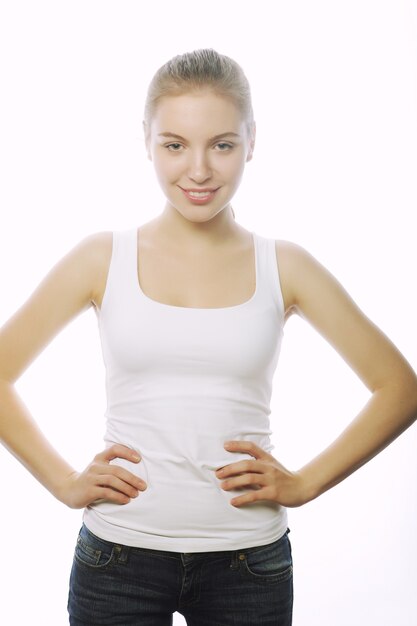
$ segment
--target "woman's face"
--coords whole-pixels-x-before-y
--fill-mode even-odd
[[[252,158],[255,136],[255,127],[250,137],[247,128],[246,121],[235,104],[229,99],[207,90],[180,95],[163,97],[159,102],[146,134],[146,141],[149,158],[153,161],[158,180],[171,206],[189,220],[197,222],[204,222],[210,220],[227,206],[239,185],[246,162]]]

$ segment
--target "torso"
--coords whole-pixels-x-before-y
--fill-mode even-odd
[[[181,252],[177,249],[168,250],[160,247],[155,240],[140,228],[138,251],[138,278],[142,291],[150,298],[156,301],[175,306],[198,308],[226,307],[243,303],[251,298],[255,290],[255,261],[252,235],[250,234],[212,251]]]
[[[175,306],[195,308],[219,308],[238,305],[247,301],[253,296],[256,286],[254,246],[252,234],[241,227],[237,237],[209,251],[184,252],[178,248],[169,249],[159,244],[151,228],[146,224],[138,229],[138,285],[146,296],[158,302]],[[94,293],[93,303],[99,308],[104,294],[112,247],[112,233],[103,233],[101,241],[100,268],[98,281]],[[280,267],[281,285],[285,303],[286,297],[285,271]],[[277,256],[282,256],[284,242],[276,242]]]

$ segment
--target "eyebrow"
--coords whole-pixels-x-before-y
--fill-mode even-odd
[[[226,132],[221,134],[220,134],[210,138],[210,141],[214,141],[221,138],[234,136],[232,137],[241,137],[238,133],[232,132]],[[182,141],[186,141],[183,137],[177,134],[170,132],[163,132],[158,134],[159,135],[157,136],[174,138]]]

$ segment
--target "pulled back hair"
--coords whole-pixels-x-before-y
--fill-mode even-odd
[[[155,110],[160,99],[166,96],[174,96],[209,88],[218,95],[231,99],[239,109],[247,124],[248,131],[252,126],[254,119],[251,98],[250,85],[240,65],[232,59],[211,49],[200,49],[194,51],[175,56],[158,69],[149,86],[145,105],[144,118],[145,126],[149,128]]]

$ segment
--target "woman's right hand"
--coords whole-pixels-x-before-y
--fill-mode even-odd
[[[111,465],[110,461],[120,457],[136,464],[140,462],[140,457],[135,451],[128,447],[120,444],[115,444],[95,456],[93,460],[82,473],[73,472],[65,479],[57,498],[71,508],[83,508],[93,503],[104,501],[119,504],[128,504],[132,498],[138,497],[140,491],[144,491],[147,486],[145,482],[127,470],[117,465]]]

